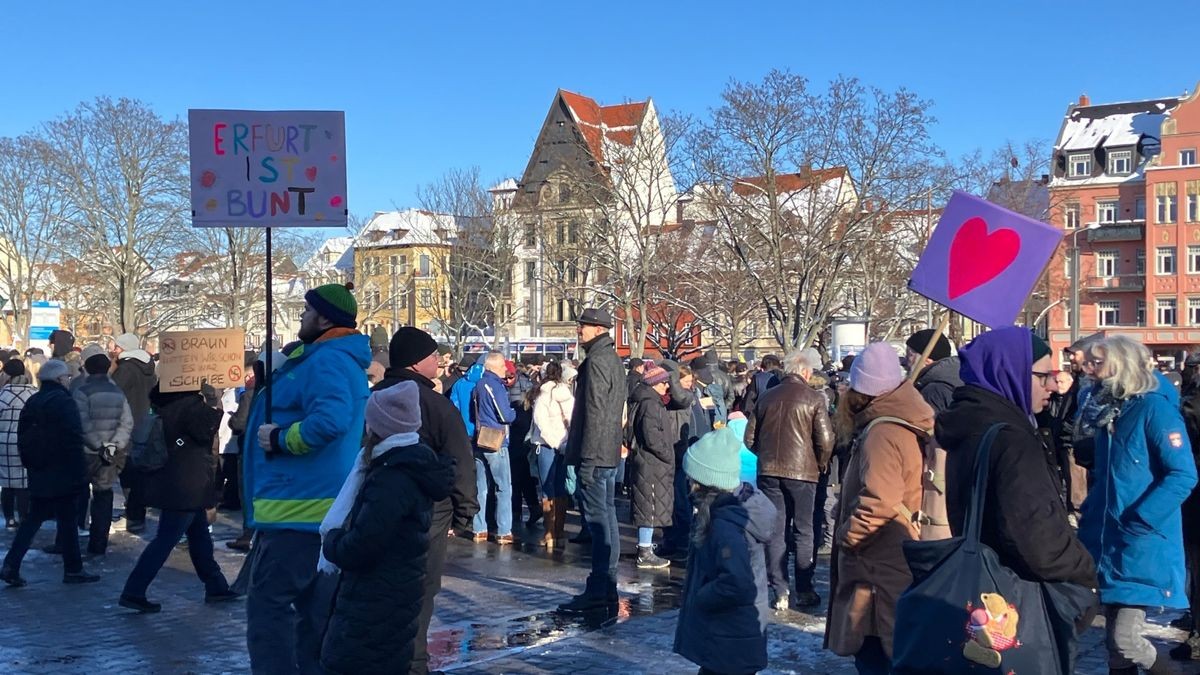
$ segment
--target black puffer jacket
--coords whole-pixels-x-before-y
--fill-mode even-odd
[[[1068,523],[1066,510],[1057,486],[1057,468],[1049,461],[1042,441],[1028,417],[1006,398],[974,385],[967,385],[957,390],[950,408],[936,418],[936,438],[947,451],[946,476],[946,502],[951,530],[957,537],[963,534],[964,520],[974,481],[974,466],[980,440],[993,423],[1000,422],[1007,424],[997,436],[989,454],[989,478],[984,502],[981,541],[996,552],[1000,561],[1025,579],[1033,581],[1070,582],[1093,588],[1097,585],[1095,563]]]
[[[664,527],[672,524],[673,502],[673,484],[675,469],[674,431],[671,417],[657,392],[644,383],[635,387],[630,414],[630,484],[633,490],[631,500],[633,524],[640,527]]]
[[[935,416],[945,411],[951,404],[955,390],[964,384],[959,374],[961,364],[958,356],[952,356],[947,358],[936,361],[923,369],[915,382],[915,386],[925,400],[935,410]]]
[[[199,392],[160,393],[157,384],[150,394],[151,406],[161,418],[168,454],[167,464],[160,470],[146,474],[145,487],[146,502],[150,506],[166,510],[189,511],[211,507],[216,504],[215,481],[218,460],[214,447],[214,442],[224,411],[206,405]]]
[[[576,384],[576,394],[566,453],[568,465],[610,468],[619,465],[622,436],[622,419],[628,394],[624,369],[616,353],[612,337],[604,334],[583,345],[587,355],[580,366]]]
[[[422,444],[390,448],[371,462],[349,516],[349,527],[331,530],[323,541],[323,556],[342,570],[332,614],[322,644],[321,663],[328,673],[349,674],[379,673],[384,675],[409,672],[422,601],[433,503],[448,498],[455,478],[450,459],[438,455]]]
[[[125,395],[135,424],[144,417],[150,408],[150,394],[157,381],[154,365],[132,357],[126,358],[119,358],[116,367],[111,376],[112,380],[121,388]]]
[[[84,455],[84,438],[81,421],[76,404],[67,389],[56,382],[42,382],[40,391],[29,398],[20,414],[18,425],[18,443],[21,459],[27,471],[30,497],[48,499],[77,494],[87,485],[87,470]]]

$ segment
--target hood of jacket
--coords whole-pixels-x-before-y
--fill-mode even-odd
[[[482,363],[476,363],[468,368],[468,369],[463,377],[466,381],[472,384],[479,382],[482,378],[485,371]]]
[[[152,357],[146,350],[139,349],[123,351],[118,357],[118,361],[133,360],[146,365],[151,365]]]
[[[1178,408],[1181,404],[1181,399],[1179,391],[1162,372],[1156,371],[1154,374],[1158,385],[1156,390],[1148,393],[1147,396],[1161,396],[1167,399],[1173,407]]]
[[[364,371],[370,366],[372,359],[369,338],[361,333],[356,333],[349,335],[319,341],[309,344],[303,344],[291,352],[288,357],[290,362],[297,363],[309,357],[318,351],[331,350],[343,352],[350,356]]]
[[[734,493],[745,510],[747,515],[745,529],[756,540],[765,544],[775,535],[777,513],[776,509],[768,497],[759,490],[752,483],[744,482]]]
[[[429,389],[433,389],[434,385],[433,381],[420,374],[406,368],[389,368],[385,373],[385,377],[371,389],[374,392],[380,391],[401,382],[408,381],[412,381],[417,383],[421,387]]]
[[[135,353],[133,352],[124,352],[118,359],[118,368],[123,367],[131,368],[138,372],[140,376],[147,379],[156,378],[155,367],[151,361],[148,354],[145,360],[131,356],[126,359],[126,355]],[[144,354],[145,352],[141,350],[135,350]]]
[[[424,444],[400,444],[396,442],[398,435],[383,440],[375,451],[384,450],[372,463],[405,471],[422,491],[434,502],[443,500],[450,496],[455,478],[452,459],[438,455]]]
[[[918,391],[933,383],[943,383],[955,389],[963,385],[960,373],[961,363],[958,356],[953,356],[937,361],[924,368],[916,380],[915,385]]]
[[[749,533],[758,540],[764,542],[770,539],[774,531],[776,513],[768,498],[758,492],[763,502],[751,495],[743,502],[736,492],[716,497],[710,508],[711,517],[714,521],[724,520]],[[744,486],[738,490],[744,490]]]
[[[923,429],[932,430],[934,425],[934,411],[924,399],[913,384],[906,381],[898,388],[873,400],[867,407],[855,416],[855,426],[860,429],[878,417],[897,417]]]
[[[966,442],[979,433],[995,422],[1004,422],[1018,429],[1029,429],[1028,417],[1012,401],[1001,395],[978,386],[968,384],[956,390],[952,407],[938,416],[936,424],[936,436],[939,443],[949,453],[959,449],[975,453],[975,446]]]
[[[643,381],[635,386],[630,398],[631,403],[646,404],[653,404],[664,405],[662,398],[652,387]]]

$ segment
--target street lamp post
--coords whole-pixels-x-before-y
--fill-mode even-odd
[[[1070,324],[1071,344],[1074,345],[1079,340],[1079,328],[1080,316],[1079,312],[1080,276],[1080,252],[1077,238],[1080,233],[1099,228],[1100,222],[1091,222],[1082,229],[1078,229],[1070,235],[1072,243],[1072,259]]]

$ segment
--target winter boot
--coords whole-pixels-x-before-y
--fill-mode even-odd
[[[1196,660],[1200,660],[1200,633],[1193,631],[1185,641],[1170,650],[1169,654],[1170,658],[1181,661]]]
[[[543,498],[541,501],[545,532],[539,542],[541,546],[552,550],[555,546],[554,530],[556,525],[556,518],[557,514],[550,499]]]
[[[639,569],[662,569],[670,566],[670,561],[662,559],[655,554],[652,546],[638,546],[638,554],[636,564]]]

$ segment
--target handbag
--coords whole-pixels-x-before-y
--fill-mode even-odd
[[[477,421],[475,444],[479,449],[488,452],[498,452],[503,448],[507,435],[506,428],[487,427]],[[475,416],[476,420],[481,420],[479,413],[479,402],[477,396],[475,404],[476,412]],[[485,384],[484,388],[488,391],[489,397],[493,396],[490,389]],[[493,400],[497,413],[500,412],[498,404]]]
[[[902,544],[914,581],[897,602],[893,648],[893,672],[897,675],[983,673],[1015,673],[1021,675],[1073,673],[1077,630],[1089,623],[1097,605],[1093,590],[1067,582],[1037,582],[1024,580],[1000,563],[996,553],[980,542],[982,518],[988,479],[990,449],[1003,424],[989,426],[981,441],[976,458],[972,498],[966,514],[964,535],[937,541],[907,541]]]

